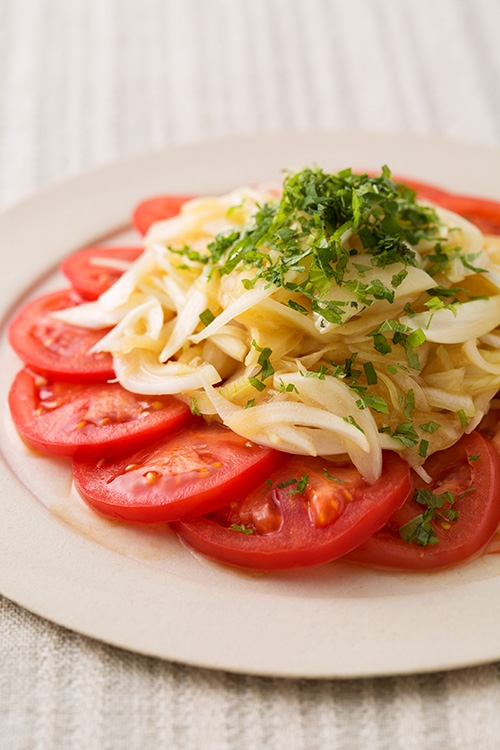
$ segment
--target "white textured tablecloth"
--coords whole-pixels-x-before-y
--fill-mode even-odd
[[[5,208],[50,183],[129,155],[167,145],[237,134],[316,129],[426,134],[491,146],[500,146],[500,1],[487,0],[0,0],[0,208]],[[75,634],[43,620],[0,597],[0,747],[4,750],[148,748],[272,749],[396,749],[487,750],[500,747],[500,668],[497,664],[432,675],[341,681],[278,680],[230,675],[173,664],[124,652]],[[1,247],[2,262],[8,261],[8,251]]]

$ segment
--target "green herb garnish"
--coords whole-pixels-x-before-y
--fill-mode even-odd
[[[245,525],[241,524],[231,524],[228,528],[229,530],[234,531],[248,535],[250,535],[254,533],[252,528],[246,527]]]
[[[439,540],[432,524],[433,521],[439,521],[443,524],[453,523],[459,518],[458,513],[453,507],[443,508],[447,504],[452,507],[454,503],[475,489],[470,488],[456,498],[454,493],[448,491],[440,494],[435,494],[429,489],[416,489],[413,496],[413,500],[426,508],[424,512],[400,528],[399,533],[400,537],[409,544],[415,543],[420,546],[434,545],[438,544]]]

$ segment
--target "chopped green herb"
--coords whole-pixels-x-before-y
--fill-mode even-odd
[[[199,409],[197,399],[193,397],[192,397],[190,401],[190,409],[192,414],[196,416],[201,416],[201,413]]]
[[[292,490],[290,490],[289,494],[302,494],[304,493],[308,483],[309,478],[308,475],[304,475],[298,480],[296,488]]]
[[[411,412],[413,411],[415,404],[415,395],[413,389],[410,389],[407,394],[404,401],[404,414],[407,419],[411,421]]]
[[[430,421],[428,422],[420,425],[420,428],[425,432],[432,434],[437,431],[440,427],[440,424],[439,424],[434,421]]]
[[[377,384],[378,380],[376,372],[374,366],[372,362],[367,362],[363,364],[363,367],[368,385],[373,385]]]
[[[293,484],[297,483],[297,479],[293,478],[291,478],[291,479],[283,481],[277,485],[279,489],[282,489]]]
[[[344,421],[352,425],[362,432],[364,435],[364,431],[361,427],[356,421],[353,416],[349,415],[349,416],[342,417]]]
[[[336,483],[343,484],[348,483],[344,480],[343,480],[338,477],[331,475],[325,467],[323,470],[324,475],[327,479]]]
[[[272,488],[273,484],[272,480],[269,478],[265,480],[263,489],[262,490],[263,495],[265,493],[271,488]]]
[[[261,348],[253,339],[252,345],[259,353],[258,364],[262,367],[255,377],[260,378],[262,382],[273,375],[275,371],[270,361],[270,358],[272,354],[272,350],[268,347]]]
[[[361,410],[368,408],[372,408],[374,411],[385,414],[389,414],[389,408],[385,399],[379,396],[365,392],[360,394],[360,398],[356,402],[357,407]]]
[[[321,364],[317,371],[311,371],[307,372],[305,376],[308,377],[318,378],[320,380],[325,380],[326,376],[332,374],[325,365]]]
[[[308,475],[303,475],[298,481],[295,477],[288,480],[282,482],[277,485],[280,490],[293,485],[297,485],[294,489],[290,490],[288,494],[303,494],[307,486],[308,480],[309,479]]]
[[[419,440],[418,436],[414,428],[413,423],[409,422],[407,423],[400,423],[391,435],[394,438],[398,440],[406,447],[411,448],[418,444]]]
[[[298,394],[299,392],[295,384],[291,383],[285,384],[282,379],[280,379],[279,390],[281,393],[286,392],[294,392]]]
[[[393,287],[394,288],[398,288],[407,276],[408,272],[404,269],[399,272],[399,273],[392,276],[391,283]]]
[[[287,306],[288,306],[292,309],[304,315],[308,315],[308,309],[302,305],[290,298],[287,302]]]
[[[371,270],[371,268],[372,267],[361,264],[353,263],[353,264],[357,271],[360,276],[363,277],[366,273],[367,272]]]
[[[208,308],[200,314],[199,317],[204,326],[208,326],[215,318],[214,314]]]
[[[449,522],[453,523],[458,519],[459,515],[457,511],[451,507],[442,509],[446,502],[450,507],[455,504],[456,499],[453,493],[448,491],[438,494],[433,493],[431,489],[415,489],[413,497],[414,501],[426,507],[425,512],[400,528],[399,533],[401,538],[409,544],[415,542],[418,546],[434,545],[440,542],[431,521],[437,520],[443,523]],[[459,500],[474,489],[470,488],[460,495]]]
[[[228,527],[229,530],[239,532],[244,534],[249,535],[253,534],[253,529],[245,526],[246,525],[240,524],[233,524]]]
[[[457,411],[457,415],[459,419],[461,427],[466,427],[468,424],[468,419],[463,409]]]
[[[406,341],[407,345],[414,349],[423,344],[426,340],[426,335],[422,329],[418,328],[408,335],[408,337]]]
[[[430,510],[410,520],[411,521],[400,527],[399,532],[401,538],[409,544],[414,542],[420,546],[434,545],[438,543],[438,538],[431,523],[434,518],[434,513]]]
[[[249,377],[249,381],[250,385],[260,392],[262,392],[266,387],[267,386],[256,377]]]
[[[429,445],[429,441],[424,439],[423,438],[420,442],[419,447],[419,454],[420,456],[425,458],[427,455]]]
[[[435,209],[417,204],[415,193],[393,183],[388,167],[383,167],[381,176],[372,177],[346,169],[332,175],[318,169],[305,169],[285,179],[281,201],[260,206],[247,225],[237,230],[220,233],[208,247],[209,258],[223,276],[234,270],[251,268],[256,275],[244,285],[251,289],[259,279],[300,294],[311,301],[311,309],[323,317],[327,324],[341,324],[346,316],[346,304],[324,298],[334,284],[350,288],[356,297],[356,304],[370,305],[373,300],[393,300],[395,289],[404,281],[407,265],[417,265],[417,258],[410,246],[422,240],[437,240],[439,236],[439,221]],[[397,263],[405,266],[392,275],[391,289],[376,279],[365,284],[359,280],[346,277],[346,269],[354,251],[345,244],[344,238],[347,231],[357,233],[363,245],[363,252],[370,254],[372,267],[384,267]],[[291,284],[287,275],[288,271],[299,271],[303,276],[302,282]],[[290,308],[306,314],[306,308],[295,300],[288,300]],[[357,264],[360,277],[370,268],[364,264]]]

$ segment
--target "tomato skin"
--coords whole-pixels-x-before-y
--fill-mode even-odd
[[[450,194],[438,187],[431,184],[400,176],[393,175],[392,179],[397,183],[401,183],[415,191],[417,194],[418,198],[428,199],[433,202],[438,203]]]
[[[493,200],[464,195],[447,191],[426,183],[400,177],[394,177],[394,181],[403,183],[414,190],[419,198],[427,199],[442,207],[462,216],[478,227],[483,233],[496,235],[500,234],[500,202]]]
[[[14,423],[24,440],[35,449],[45,454],[72,457],[106,456],[134,449],[181,428],[193,419],[188,406],[172,396],[145,397],[124,390],[118,383],[82,384],[51,382],[25,368],[16,375],[9,394],[9,405]]]
[[[89,330],[64,323],[50,316],[52,312],[81,304],[82,299],[71,290],[61,290],[38,297],[24,306],[10,324],[8,335],[11,346],[24,363],[37,372],[47,377],[74,383],[87,382],[104,382],[114,377],[112,357],[109,353],[90,354],[89,350],[105,335],[109,329]]]
[[[123,270],[109,266],[93,264],[93,260],[104,261],[108,258],[112,261],[135,261],[143,251],[143,247],[88,247],[72,254],[63,260],[60,266],[61,272],[67,277],[75,291],[85,300],[95,300],[114,283],[123,274]]]
[[[490,442],[476,432],[462,437],[455,446],[432,455],[425,464],[425,468],[434,481],[429,485],[415,475],[415,486],[420,489],[427,488],[439,492],[439,487],[452,491],[451,487],[456,486],[458,495],[473,488],[452,506],[460,513],[458,519],[449,524],[449,529],[444,530],[436,520],[431,523],[439,539],[438,544],[422,546],[413,543],[409,544],[399,537],[399,528],[424,512],[425,508],[410,498],[380,531],[347,556],[347,559],[377,567],[411,570],[432,570],[455,564],[480,554],[494,535],[500,523],[500,455]]]
[[[150,226],[155,222],[171,218],[177,215],[184,203],[196,197],[192,195],[163,195],[149,198],[139,203],[135,209],[132,216],[132,221],[133,225],[140,234],[144,236],[147,232]]]
[[[216,560],[243,568],[269,570],[311,566],[326,563],[346,554],[381,527],[406,498],[412,487],[409,466],[394,453],[387,453],[384,458],[384,474],[374,485],[367,484],[353,468],[333,470],[331,463],[321,458],[292,457],[271,477],[273,488],[260,487],[242,501],[211,515],[177,522],[171,526],[183,540],[197,551]],[[312,491],[314,497],[323,493],[326,485],[333,503],[339,511],[331,522],[314,521],[308,496],[309,484],[313,476],[314,480]],[[268,502],[268,530],[249,534],[228,528],[244,520],[245,504],[249,502],[253,507],[257,525],[261,523],[263,502]],[[292,476],[298,478],[307,474],[308,484],[304,493],[290,494],[290,485],[277,487]],[[341,479],[339,483],[334,482],[324,476],[325,468]],[[279,524],[274,517],[277,513],[280,518]],[[357,478],[351,479],[354,471]]]
[[[282,461],[282,453],[258,446],[218,424],[207,424],[201,417],[194,425],[141,450],[104,461],[73,461],[73,471],[76,484],[82,496],[94,509],[109,517],[138,522],[167,522],[210,511],[241,495],[243,489],[261,482]]]

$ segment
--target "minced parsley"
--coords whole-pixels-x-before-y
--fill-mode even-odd
[[[462,493],[456,498],[454,493],[448,491],[438,494],[433,493],[431,489],[415,489],[412,500],[426,507],[425,511],[400,528],[399,533],[400,537],[409,544],[415,543],[420,546],[435,545],[440,541],[431,522],[436,520],[446,525],[454,523],[458,518],[458,511],[453,508],[454,503],[474,489],[470,489]]]
[[[245,272],[242,285],[249,290],[258,282],[278,287],[283,302],[291,309],[303,315],[317,314],[317,326],[340,325],[376,301],[394,302],[397,288],[405,281],[410,266],[421,267],[437,279],[422,303],[431,314],[446,306],[455,313],[461,303],[473,298],[465,287],[443,287],[438,274],[458,258],[469,271],[482,272],[473,265],[476,255],[463,255],[460,248],[449,246],[441,236],[441,222],[433,207],[417,202],[415,191],[394,181],[388,168],[383,167],[380,175],[356,174],[349,168],[331,175],[319,168],[307,168],[285,177],[281,199],[262,204],[244,226],[229,229],[217,235],[199,260],[212,267],[212,272],[224,276],[234,271]],[[429,450],[429,437],[440,427],[436,422],[413,423],[419,417],[414,390],[410,390],[402,400],[399,416],[380,392],[384,379],[380,355],[392,360],[383,368],[393,376],[402,373],[418,377],[425,361],[417,351],[426,341],[425,331],[419,328],[415,330],[395,319],[388,318],[366,334],[375,352],[373,363],[363,354],[354,352],[342,362],[318,363],[316,371],[301,373],[306,377],[342,379],[355,395],[358,410],[370,409],[376,417],[379,430],[425,459]],[[248,383],[258,392],[265,391],[275,370],[272,363],[273,351],[252,340],[252,345],[259,354],[256,369]],[[382,280],[366,274],[392,266],[394,270]],[[421,242],[434,247],[421,258],[413,249]],[[208,308],[199,317],[205,326],[210,324],[214,315]],[[280,381],[279,392],[298,393],[298,388]],[[350,300],[335,299],[338,287],[350,292]],[[343,417],[345,421],[363,431],[353,414]],[[462,428],[469,420],[460,409],[456,415]],[[407,302],[403,312],[409,316],[416,314]],[[245,408],[252,407],[256,399],[250,399]],[[351,235],[357,238],[355,242],[346,241]],[[176,252],[189,254],[187,248]],[[363,259],[356,264],[358,254]]]
[[[366,254],[371,255],[371,266],[383,268],[392,264],[417,265],[417,259],[411,247],[421,240],[438,239],[439,223],[435,209],[417,204],[414,192],[394,182],[388,168],[384,167],[380,176],[357,174],[348,169],[330,175],[319,168],[308,168],[285,178],[282,197],[279,202],[263,204],[245,227],[218,234],[208,248],[210,255],[208,259],[222,275],[238,270],[251,269],[254,277],[243,282],[249,289],[260,279],[292,292],[288,305],[305,314],[310,311],[320,313],[328,322],[341,323],[351,305],[367,306],[375,300],[385,299],[390,303],[394,298],[394,289],[402,283],[406,274],[403,269],[393,275],[391,289],[376,279],[365,283],[360,279],[346,279],[345,270],[354,250],[345,246],[343,239],[346,232],[351,231],[359,236]],[[358,302],[348,303],[324,298],[335,284],[352,291]],[[290,271],[305,275],[299,283],[290,281]],[[298,294],[304,298],[299,302],[293,297]],[[364,269],[369,270],[368,265],[360,268],[361,278]]]

